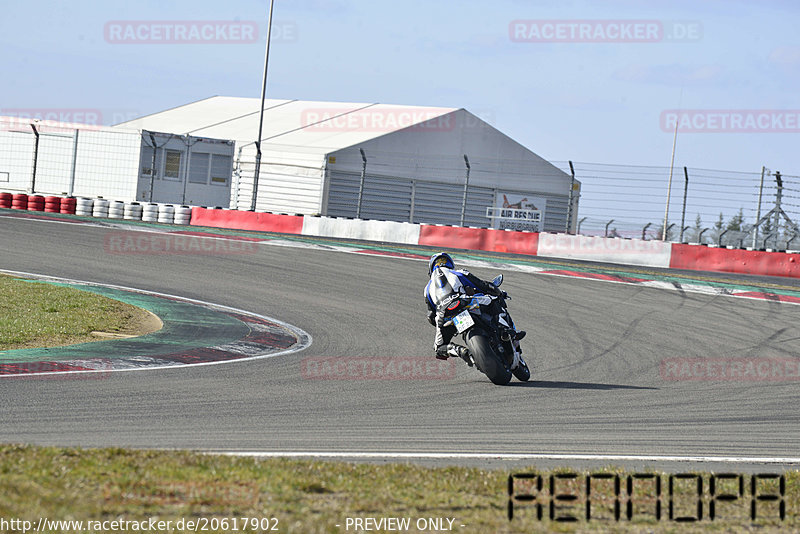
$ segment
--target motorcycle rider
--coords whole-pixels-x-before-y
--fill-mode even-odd
[[[445,327],[438,323],[436,311],[437,305],[454,292],[470,296],[476,293],[480,293],[497,297],[507,297],[506,293],[495,286],[482,280],[464,269],[456,270],[452,258],[446,253],[440,252],[430,257],[428,271],[430,279],[424,290],[425,301],[428,308],[428,320],[436,329],[434,348],[437,359],[445,360],[451,356],[460,357],[466,361],[469,366],[473,366],[468,349],[450,342],[452,338],[456,333],[456,328],[452,325]],[[494,298],[487,311],[496,317],[502,310],[501,298]],[[518,343],[525,335],[525,331],[508,331],[513,337],[514,346],[521,352]]]

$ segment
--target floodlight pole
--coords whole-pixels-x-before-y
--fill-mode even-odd
[[[262,82],[261,104],[260,106],[258,138],[255,143],[257,152],[255,165],[251,203],[250,210],[255,211],[256,205],[262,152],[261,149],[261,142],[263,127],[263,114],[264,110],[267,80],[268,64],[273,8],[274,0],[270,0],[268,18],[264,67]]]
[[[662,239],[664,242],[667,238],[667,231],[669,211],[674,164],[674,161],[679,121],[676,120],[672,149],[671,162],[669,174],[668,186],[666,204],[664,219],[662,227]]]

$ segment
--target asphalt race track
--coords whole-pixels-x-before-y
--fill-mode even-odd
[[[221,304],[279,319],[309,332],[314,342],[306,351],[268,359],[202,367],[108,374],[99,378],[73,377],[12,378],[0,380],[0,442],[58,445],[175,448],[221,451],[285,452],[504,453],[800,458],[800,383],[797,378],[778,381],[666,381],[659,370],[663,358],[795,358],[800,339],[800,306],[508,271],[504,287],[512,296],[510,311],[518,325],[529,332],[523,344],[533,375],[531,383],[498,387],[459,361],[454,376],[428,380],[311,380],[301,371],[305,362],[324,357],[354,358],[431,357],[433,330],[426,321],[421,293],[426,280],[425,263],[405,259],[263,245],[253,254],[181,255],[114,255],[103,251],[107,228],[2,217],[0,221],[0,268],[138,288]],[[497,270],[470,269],[487,279]],[[559,465],[582,465],[577,461],[555,461]],[[442,463],[471,463],[466,460],[438,460]],[[589,463],[620,464],[601,459]],[[747,462],[731,469],[749,469]]]

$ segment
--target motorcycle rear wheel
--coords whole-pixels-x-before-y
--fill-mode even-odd
[[[512,375],[510,370],[503,360],[494,352],[488,339],[483,332],[475,330],[470,330],[465,337],[465,341],[470,352],[478,368],[496,385],[506,385],[510,382]]]

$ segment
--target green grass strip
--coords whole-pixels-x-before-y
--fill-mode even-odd
[[[124,331],[129,322],[142,312],[135,306],[107,296],[77,290],[73,288],[40,284],[34,285],[12,277],[0,276],[0,351],[23,347],[40,347],[64,345],[100,340],[90,332],[97,331],[116,333]]]
[[[78,343],[67,346],[10,350],[0,352],[0,363],[11,363],[42,361],[64,361],[80,359],[149,356],[171,353],[190,348],[220,346],[240,339],[249,333],[249,327],[240,320],[215,310],[184,302],[167,299],[145,294],[97,286],[34,281],[23,281],[21,291],[27,291],[29,300],[36,299],[41,291],[56,290],[85,299],[116,302],[122,305],[150,310],[163,321],[163,327],[158,331],[132,338],[97,341],[89,343]],[[103,309],[87,304],[81,309],[72,306],[67,312],[100,316],[104,313]]]
[[[550,520],[549,476],[567,474],[566,470],[550,471],[525,468],[512,473],[537,473],[543,477],[542,491],[524,480],[514,479],[512,498],[509,494],[509,471],[456,467],[434,468],[408,464],[376,464],[287,459],[256,459],[178,452],[107,449],[82,449],[8,445],[0,447],[0,518],[36,522],[40,519],[84,521],[83,530],[51,528],[50,532],[88,532],[86,521],[146,521],[152,518],[172,522],[174,533],[179,520],[207,522],[208,532],[269,532],[262,521],[277,525],[277,532],[328,533],[354,532],[353,519],[408,518],[416,533],[418,520],[438,519],[440,526],[450,525],[453,532],[748,532],[777,533],[800,529],[800,472],[786,472],[784,495],[777,500],[757,500],[757,520],[751,520],[751,475],[743,475],[743,492],[740,496],[737,480],[716,480],[715,494],[736,494],[734,501],[716,501],[714,521],[710,517],[710,473],[700,473],[702,518],[691,525],[676,522],[677,517],[697,517],[697,485],[694,479],[676,479],[670,496],[669,475],[661,472],[662,494],[657,498],[654,482],[637,480],[629,500],[626,491],[626,478],[633,473],[611,468],[591,472],[612,474],[610,479],[593,478],[591,495],[586,494],[587,472],[574,472],[575,478],[557,478],[556,493],[576,496],[575,501],[559,500],[554,507],[554,517],[575,517],[573,524]],[[757,495],[781,494],[778,480],[757,480]],[[620,476],[620,497],[615,494],[613,476]],[[632,501],[632,520],[625,517],[627,500]],[[655,519],[656,501],[661,501],[661,519]],[[614,517],[615,502],[621,503],[620,520]],[[508,517],[509,499],[515,508],[512,521]],[[785,504],[785,519],[780,520],[780,499]],[[586,504],[590,501],[593,515],[586,520]],[[543,506],[543,518],[537,518],[537,503]],[[673,501],[673,520],[669,518],[669,501]],[[251,519],[257,519],[259,528],[252,528]],[[523,500],[524,495],[533,495],[537,500]]]

